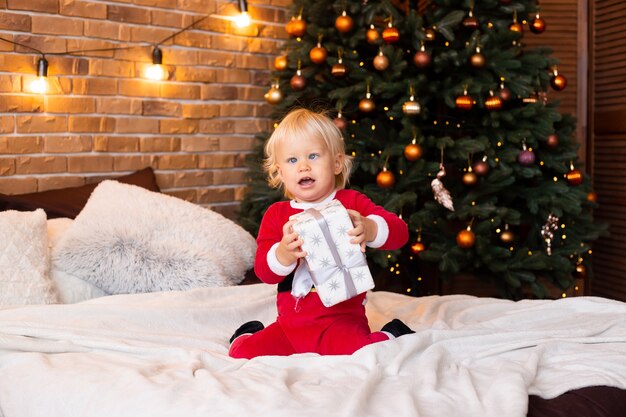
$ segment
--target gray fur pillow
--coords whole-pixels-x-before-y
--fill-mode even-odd
[[[58,268],[93,284],[110,294],[150,292],[169,290],[184,290],[198,287],[235,285],[243,280],[245,272],[252,267],[257,243],[250,234],[230,220],[213,211],[180,199],[114,181],[105,181],[97,186],[83,209],[54,249],[52,256]]]

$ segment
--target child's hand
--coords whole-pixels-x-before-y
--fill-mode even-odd
[[[366,217],[364,217],[358,212],[354,210],[347,210],[354,226],[354,228],[348,231],[348,235],[355,237],[350,241],[353,243],[360,244],[362,252],[365,252],[366,247],[366,243],[374,240],[378,232],[377,228],[378,228],[377,224],[372,220]]]
[[[283,227],[283,236],[276,251],[276,257],[281,264],[288,266],[294,263],[298,259],[306,256],[306,252],[302,250],[301,245],[304,243],[293,230],[292,226],[295,221],[288,221]]]

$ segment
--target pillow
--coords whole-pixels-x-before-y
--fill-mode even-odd
[[[66,188],[19,195],[8,195],[0,194],[0,211],[5,210],[31,211],[40,208],[44,209],[49,219],[62,217],[75,218],[85,205],[92,192],[99,183],[95,183],[76,187]],[[152,191],[160,191],[155,178],[152,168],[149,167],[125,176],[122,176],[114,179],[120,182],[137,185]]]
[[[60,269],[54,261],[50,265],[49,276],[57,292],[59,302],[65,304],[70,304],[108,295],[108,294],[99,288],[88,282],[70,274]],[[48,241],[51,253],[54,249],[60,240],[74,220],[67,218],[55,218],[47,221]]]
[[[45,212],[41,209],[31,212],[10,211],[0,212],[0,276],[0,304],[4,305],[19,304],[49,304],[57,302],[56,294],[48,277],[49,257]]]
[[[256,246],[255,239],[240,226],[216,212],[177,198],[109,180],[97,186],[86,205],[68,229],[53,252],[53,261],[65,272],[90,282],[110,294],[148,292],[170,290],[184,290],[198,287],[235,285],[242,280],[246,271],[252,267]]]

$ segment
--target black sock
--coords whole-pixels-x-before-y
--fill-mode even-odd
[[[398,319],[394,319],[388,323],[384,325],[381,331],[389,333],[396,337],[403,336],[401,335],[416,333],[408,327],[405,323]]]
[[[230,339],[230,343],[232,343],[234,339],[243,334],[248,334],[255,333],[259,331],[264,329],[264,325],[259,321],[250,321],[245,323],[238,328],[234,333]]]

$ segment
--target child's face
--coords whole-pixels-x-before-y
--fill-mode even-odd
[[[332,155],[322,139],[318,137],[308,138],[288,138],[278,149],[276,156],[279,175],[286,189],[294,198],[298,202],[321,202],[335,190],[335,176],[341,172],[343,158],[342,154]]]

